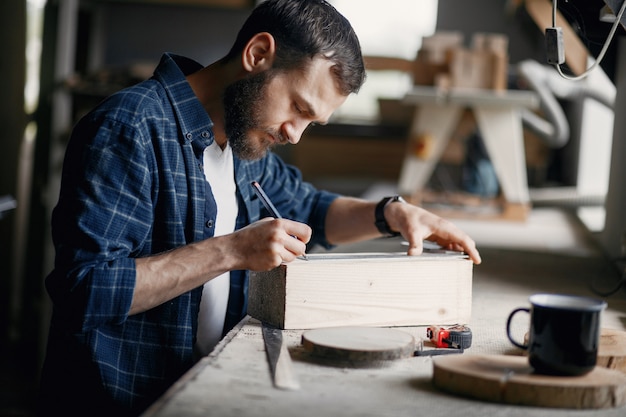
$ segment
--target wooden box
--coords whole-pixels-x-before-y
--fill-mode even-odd
[[[464,324],[470,321],[472,298],[472,263],[465,255],[454,252],[436,252],[413,257],[398,253],[324,254],[310,254],[307,261],[299,259],[267,272],[254,272],[250,273],[248,308],[248,313],[253,317],[283,329],[307,329],[340,326],[404,326]]]

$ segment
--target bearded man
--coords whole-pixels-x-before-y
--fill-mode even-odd
[[[45,281],[54,306],[41,384],[40,415],[68,416],[139,415],[246,315],[247,271],[268,270],[304,254],[309,245],[331,246],[399,232],[409,243],[408,255],[420,255],[424,238],[446,247],[464,251],[477,263],[481,261],[473,240],[454,225],[416,206],[391,198],[376,203],[322,191],[303,181],[299,172],[270,151],[275,145],[296,144],[310,123],[326,124],[334,111],[365,82],[365,70],[359,42],[349,22],[324,0],[267,0],[256,7],[243,25],[229,54],[205,68],[190,59],[170,54],[164,55],[152,78],[114,94],[85,116],[75,127],[66,152],[59,201],[53,213],[52,226],[56,254],[55,267]],[[253,180],[260,184],[284,218],[270,219],[250,185]]]

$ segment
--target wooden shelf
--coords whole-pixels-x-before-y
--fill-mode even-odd
[[[195,6],[214,7],[236,9],[252,9],[255,5],[255,0],[96,0],[98,1],[119,2],[130,3],[128,2],[152,4],[174,5],[179,6]]]

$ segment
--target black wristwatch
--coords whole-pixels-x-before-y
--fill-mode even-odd
[[[384,215],[384,211],[386,206],[391,203],[398,202],[404,203],[406,202],[401,196],[395,195],[397,196],[387,197],[383,198],[376,206],[375,211],[375,224],[377,228],[384,236],[391,237],[399,236],[401,234],[398,232],[392,231],[387,222]]]

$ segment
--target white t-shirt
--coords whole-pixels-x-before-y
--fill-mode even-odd
[[[204,173],[207,180],[211,185],[211,189],[217,205],[217,214],[214,237],[234,232],[238,211],[232,150],[228,144],[223,150],[214,142],[205,149],[203,156]],[[202,295],[198,320],[198,328],[196,346],[196,354],[203,356],[209,354],[221,338],[229,295],[230,273],[227,272],[205,283]]]

